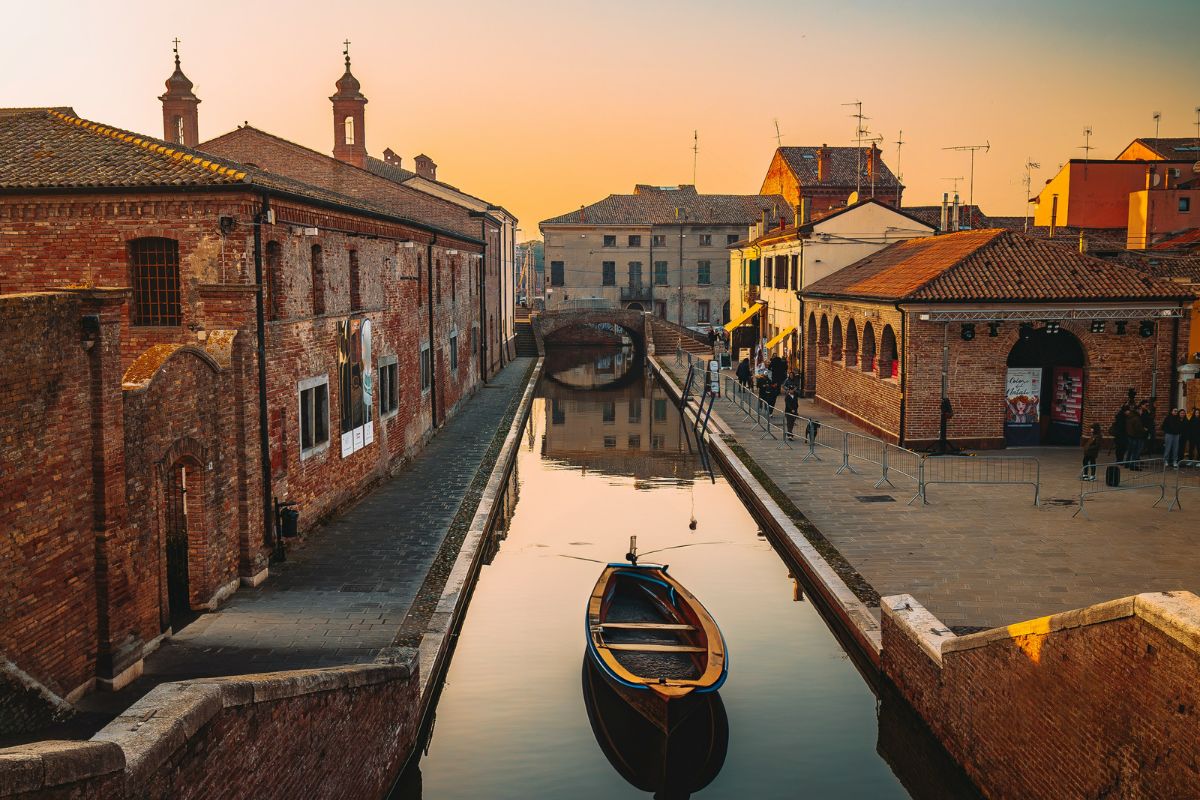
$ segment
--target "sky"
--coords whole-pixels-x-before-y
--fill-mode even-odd
[[[1019,215],[1025,209],[1024,164],[1032,158],[1034,193],[1068,158],[1084,156],[1084,128],[1091,125],[1092,158],[1112,158],[1136,136],[1154,136],[1153,113],[1162,113],[1161,136],[1194,136],[1200,97],[1200,49],[1194,45],[1200,10],[1196,0],[1026,0],[935,2],[760,0],[755,3],[665,0],[520,0],[421,4],[375,1],[208,2],[174,11],[165,6],[43,0],[6,7],[6,39],[0,51],[0,106],[69,105],[87,119],[162,137],[160,96],[172,67],[171,40],[178,36],[184,71],[196,86],[201,142],[245,122],[325,153],[333,150],[330,96],[343,69],[342,41],[349,38],[353,69],[367,98],[366,146],[373,156],[390,146],[409,168],[422,151],[439,163],[438,178],[505,207],[520,218],[520,240],[538,238],[538,222],[641,184],[693,183],[693,132],[699,132],[694,181],[702,193],[757,193],[776,145],[776,121],[784,145],[854,144],[853,101],[860,101],[871,135],[881,135],[885,162],[896,171],[898,137],[906,205],[936,204],[957,183],[964,202],[968,199],[969,154],[944,147],[991,144],[975,160],[974,199],[989,215]]]

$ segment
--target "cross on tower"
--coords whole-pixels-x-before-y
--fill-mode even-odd
[[[347,69],[350,65],[349,48],[351,43],[348,39],[344,41],[344,53]]]
[[[180,40],[177,37],[172,40],[174,45],[173,49],[175,60],[177,69],[180,65],[179,50],[178,45],[180,44]]]

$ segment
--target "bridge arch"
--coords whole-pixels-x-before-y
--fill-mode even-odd
[[[569,309],[545,311],[534,316],[531,321],[539,354],[546,355],[546,339],[555,333],[567,328],[587,325],[608,324],[617,325],[628,333],[639,352],[645,352],[645,312],[630,309],[612,308],[594,308],[590,309]]]

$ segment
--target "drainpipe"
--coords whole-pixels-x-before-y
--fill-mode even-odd
[[[479,307],[480,329],[479,343],[480,373],[480,382],[486,383],[488,374],[487,318],[486,309],[486,273],[488,258],[487,233],[487,221],[485,216],[480,216],[481,238],[484,242],[481,256],[478,280],[479,286]]]
[[[261,226],[270,213],[269,193],[261,192],[262,205],[259,213],[255,218],[253,234],[255,280],[258,287],[255,294],[256,318],[256,342],[260,457],[262,477],[264,531],[263,536],[264,545],[270,547],[274,542],[278,551],[282,553],[282,538],[274,532],[273,488],[272,484],[268,422],[265,346],[265,308]]]
[[[434,315],[433,292],[434,275],[433,270],[433,245],[438,241],[438,235],[433,233],[431,242],[427,246],[427,288],[428,329],[430,376],[431,427],[435,430],[438,426],[438,419],[436,401],[437,384],[436,373],[436,362],[434,344]]]
[[[654,271],[654,244],[653,223],[650,226],[650,243],[648,259],[649,286],[648,301],[651,307],[649,311],[653,316],[654,308]]]
[[[901,329],[900,340],[898,346],[901,363],[900,372],[900,388],[901,394],[898,439],[898,445],[903,447],[905,442],[905,428],[906,406],[907,399],[906,392],[907,371],[906,366],[906,356],[907,352],[906,341],[906,332],[907,314],[897,301],[894,308],[900,313]]]

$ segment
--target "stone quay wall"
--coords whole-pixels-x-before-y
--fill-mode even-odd
[[[1200,764],[1196,757],[1200,727],[1200,599],[1186,591],[1141,594],[1022,623],[958,637],[908,594],[883,598],[881,667],[884,673],[986,795],[995,798],[1165,798],[1200,797]]]
[[[47,741],[0,750],[0,798],[86,800],[162,799],[186,800],[236,795],[261,799],[383,797],[414,750],[420,722],[420,681],[413,651],[399,651],[377,664],[184,681],[159,685],[88,741]]]

